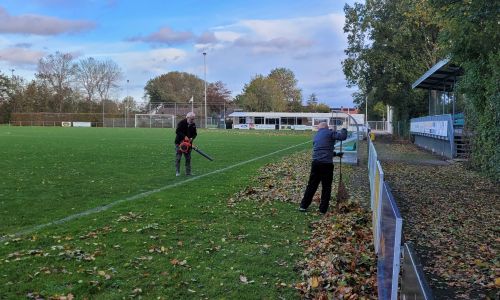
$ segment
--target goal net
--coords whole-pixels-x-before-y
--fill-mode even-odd
[[[135,127],[138,128],[175,128],[175,116],[168,114],[135,114]]]

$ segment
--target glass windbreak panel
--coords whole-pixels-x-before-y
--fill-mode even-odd
[[[463,111],[463,100],[456,101],[455,97],[455,93],[432,90],[429,95],[429,115],[434,115],[451,114]]]
[[[343,125],[344,121],[344,119],[342,118],[330,118],[330,125],[340,126]]]

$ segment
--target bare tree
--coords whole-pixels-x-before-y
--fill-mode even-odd
[[[86,100],[91,103],[97,91],[98,82],[100,79],[100,73],[99,75],[100,67],[100,63],[92,57],[91,57],[80,60],[75,66],[75,76],[77,81],[79,85],[84,91],[86,95]]]
[[[98,64],[98,73],[99,79],[97,83],[96,89],[99,95],[101,102],[108,99],[110,90],[118,87],[117,82],[123,77],[122,72],[120,68],[114,61],[110,60],[106,60]]]
[[[74,66],[72,63],[73,58],[71,54],[56,52],[40,59],[38,65],[38,72],[36,77],[46,83],[51,89],[54,92],[59,112],[62,112],[63,108],[64,102],[69,96],[72,90],[71,88],[71,84],[73,80],[74,70]]]

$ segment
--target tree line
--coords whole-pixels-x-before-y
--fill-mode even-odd
[[[354,102],[363,107],[367,104],[371,111],[379,102],[393,106],[395,111],[395,121],[408,124],[409,118],[428,115],[428,96],[426,92],[412,89],[411,84],[442,58],[450,58],[451,62],[463,68],[464,74],[457,83],[456,92],[462,101],[467,129],[472,132],[472,143],[473,149],[471,161],[473,166],[498,180],[500,176],[500,156],[498,144],[500,140],[500,50],[499,1],[481,0],[399,0],[395,1],[377,0],[367,0],[363,3],[355,3],[344,7],[346,19],[344,29],[348,36],[347,57],[343,62],[343,70],[349,85],[358,87],[359,91],[354,96]]]
[[[207,83],[207,106],[215,109],[222,104],[232,102],[230,103],[246,111],[269,111],[292,112],[306,111],[325,112],[329,112],[330,108],[327,105],[320,103],[317,97],[314,93],[309,96],[306,107],[303,105],[302,92],[298,86],[298,82],[293,71],[286,68],[275,68],[266,76],[260,74],[253,77],[249,83],[245,84],[242,92],[231,99],[231,93],[223,82]],[[145,92],[153,106],[162,102],[184,102],[192,97],[197,101],[204,101],[204,81],[195,75],[183,72],[174,71],[156,77],[148,81],[145,87]]]
[[[46,112],[69,113],[86,113],[99,112],[104,106],[107,112],[115,112],[119,110],[119,105],[111,100],[111,93],[118,88],[118,83],[123,77],[122,71],[116,63],[109,59],[100,61],[92,57],[83,58],[76,62],[71,54],[56,52],[40,59],[37,66],[37,72],[34,79],[28,82],[20,76],[7,76],[0,73],[0,121],[7,123],[10,119],[10,114],[16,112]]]
[[[114,114],[125,111],[146,113],[147,109],[153,109],[162,103],[187,103],[191,96],[195,102],[204,102],[205,92],[205,82],[197,76],[186,72],[172,71],[158,76],[149,80],[144,87],[144,94],[147,101],[141,109],[133,97],[128,96],[118,101],[114,95],[120,87],[119,83],[123,80],[124,76],[120,67],[111,59],[99,60],[92,57],[82,58],[76,62],[71,54],[56,52],[40,59],[34,79],[28,82],[20,76],[7,76],[0,73],[0,123],[8,122],[12,113],[28,112],[85,113],[99,113],[104,112]],[[320,102],[314,93],[310,95],[305,106],[302,105],[302,92],[292,71],[285,68],[275,68],[266,76],[257,74],[244,88],[242,93],[233,98],[225,83],[218,81],[206,84],[207,105],[210,112],[217,112],[222,105],[236,106],[248,111],[276,111],[295,112],[300,111],[329,112],[330,108]]]

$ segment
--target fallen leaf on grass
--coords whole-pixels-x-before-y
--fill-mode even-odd
[[[247,284],[248,282],[247,278],[245,276],[241,275],[240,276],[240,281],[243,283]]]

